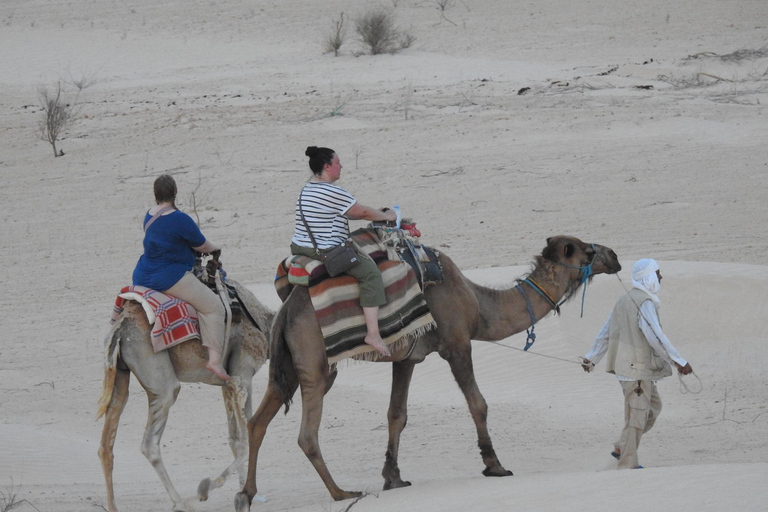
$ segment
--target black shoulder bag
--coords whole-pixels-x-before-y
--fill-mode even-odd
[[[329,276],[334,277],[347,271],[359,263],[358,255],[352,246],[351,240],[329,249],[320,250],[312,233],[303,213],[302,204],[302,198],[300,193],[299,202],[299,209],[302,220],[318,256],[325,266]]]

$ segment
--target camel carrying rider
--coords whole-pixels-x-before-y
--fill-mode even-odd
[[[393,221],[397,218],[395,211],[391,210],[384,211],[362,205],[344,189],[334,183],[340,178],[342,166],[338,156],[333,149],[312,146],[307,148],[305,154],[309,159],[309,166],[313,174],[302,190],[296,203],[295,212],[295,227],[291,245],[291,253],[319,260],[321,252],[347,242],[350,238],[348,220]],[[360,302],[364,314],[367,331],[365,342],[375,348],[384,356],[389,356],[390,353],[379,332],[378,318],[379,306],[386,304],[385,290],[381,274],[377,266],[371,258],[357,251],[359,263],[345,272],[359,280]],[[311,231],[313,240],[307,230],[307,225]]]
[[[163,174],[154,181],[154,196],[157,204],[146,213],[143,224],[145,234],[143,242],[144,251],[133,272],[133,284],[156,290],[189,303],[197,310],[202,344],[207,347],[209,360],[205,367],[223,380],[231,379],[222,365],[222,350],[225,332],[225,309],[219,297],[192,273],[195,262],[195,251],[210,254],[221,250],[205,238],[190,216],[178,210],[175,203],[177,192],[175,180],[169,175]]]
[[[618,469],[639,469],[637,450],[642,436],[652,428],[661,411],[662,405],[656,384],[657,380],[672,375],[671,365],[675,366],[680,374],[687,375],[693,371],[691,365],[681,357],[662,331],[658,316],[660,283],[662,278],[657,262],[652,259],[641,259],[635,263],[632,273],[632,289],[619,298],[614,308],[596,339],[590,352],[584,356],[582,366],[587,373],[608,353],[606,372],[615,374],[623,390],[625,402],[625,425],[611,455],[619,460]]]

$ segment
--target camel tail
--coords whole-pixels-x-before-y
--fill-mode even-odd
[[[282,402],[285,406],[285,414],[287,414],[291,404],[293,395],[289,381],[289,377],[286,373],[286,368],[292,364],[292,358],[287,346],[284,334],[285,330],[287,313],[285,307],[281,307],[275,315],[273,321],[271,328],[270,345],[270,378],[281,393]]]
[[[117,362],[120,351],[120,337],[118,333],[119,328],[124,320],[122,315],[112,327],[104,342],[105,348],[105,371],[102,394],[97,403],[97,420],[101,418],[106,412],[111,401],[117,370]]]

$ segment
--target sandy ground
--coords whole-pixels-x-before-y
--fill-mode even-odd
[[[537,326],[536,355],[522,353],[523,333],[497,344],[474,343],[476,376],[489,405],[489,424],[497,452],[513,478],[485,479],[467,407],[444,362],[434,355],[416,369],[399,465],[411,488],[381,493],[390,369],[385,365],[357,363],[345,366],[327,398],[320,442],[331,471],[342,488],[371,491],[353,510],[626,510],[768,510],[768,390],[763,373],[768,359],[768,211],[764,206],[768,176],[768,11],[763,0],[681,2],[457,0],[441,15],[437,2],[406,0],[383,2],[417,41],[397,55],[364,56],[351,28],[338,58],[322,51],[334,17],[356,18],[371,2],[144,0],[6,0],[0,3],[0,204],[5,292],[0,300],[0,511],[10,495],[25,501],[16,510],[75,512],[103,509],[107,501],[96,451],[102,423],[93,420],[103,374],[102,344],[114,295],[129,279],[141,249],[140,219],[152,202],[151,185],[157,174],[171,172],[179,184],[182,210],[197,214],[203,232],[222,248],[229,275],[250,286],[267,305],[279,306],[270,283],[278,261],[287,254],[295,196],[309,174],[303,152],[308,144],[334,147],[344,163],[342,184],[366,205],[398,205],[419,224],[423,242],[447,253],[476,281],[496,287],[510,286],[553,234],[570,234],[614,248],[625,267],[619,277],[598,276],[586,293],[583,319],[577,299]],[[623,421],[619,385],[601,370],[587,376],[574,361],[585,353],[641,256],[659,259],[665,277],[661,294],[665,332],[701,378],[682,381],[698,394],[682,392],[676,376],[660,383],[665,412],[640,449],[644,471],[618,472],[608,453]],[[165,462],[181,494],[192,496],[200,479],[221,471],[230,462],[220,391],[201,385],[184,385],[163,439]],[[299,407],[271,425],[260,456],[258,491],[268,498],[255,511],[344,511],[351,503],[334,503],[296,443]],[[134,379],[116,443],[115,491],[120,511],[171,510],[169,497],[138,448],[146,419],[146,395]],[[37,91],[61,81],[68,101],[80,83],[79,116],[57,144],[66,156],[54,158],[51,146],[35,137],[42,114]],[[235,477],[203,503],[190,502],[190,511],[230,510],[239,485]],[[266,386],[266,370],[254,378],[256,400]]]

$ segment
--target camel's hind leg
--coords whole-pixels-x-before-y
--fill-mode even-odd
[[[400,436],[407,423],[407,405],[409,389],[415,365],[411,362],[394,362],[393,367],[393,377],[390,404],[388,412],[389,438],[382,475],[384,479],[384,490],[408,486],[412,484],[401,479],[398,463]]]
[[[246,512],[250,510],[250,505],[257,492],[256,479],[256,470],[259,451],[268,426],[283,404],[282,394],[272,379],[270,379],[267,389],[260,405],[253,417],[249,420],[247,425],[249,445],[249,452],[248,471],[243,488],[235,497],[235,508],[237,512]],[[295,384],[290,391],[292,395],[296,388]]]
[[[471,353],[471,345],[467,343],[458,348],[446,353],[440,352],[441,356],[449,362],[452,373],[467,401],[472,418],[475,424],[478,437],[478,443],[483,461],[486,467],[482,473],[486,476],[511,476],[512,472],[505,469],[497,458],[487,427],[487,404],[478,387],[474,374]]]
[[[304,373],[304,378],[301,379],[302,409],[302,417],[301,428],[298,441],[300,447],[313,465],[329,491],[333,499],[337,501],[362,496],[362,493],[345,491],[338,487],[332,477],[322,456],[319,444],[319,428],[322,416],[323,399],[327,389],[327,383],[324,375],[328,373],[327,363],[323,369],[311,373],[314,378],[310,379],[308,373]]]
[[[106,483],[108,512],[117,512],[114,493],[112,473],[113,473],[114,459],[113,449],[120,418],[128,399],[129,391],[130,372],[116,369],[111,398],[106,410],[103,430],[98,454],[101,461]]]
[[[222,387],[222,392],[227,414],[229,437],[229,444],[234,456],[233,462],[217,477],[203,479],[199,484],[197,493],[199,501],[206,501],[211,490],[221,487],[232,473],[237,472],[241,475],[240,486],[244,485],[245,481],[244,465],[247,455],[247,435],[246,426],[250,410],[246,410],[246,405],[250,398],[250,386],[243,385],[241,376],[235,376]]]

